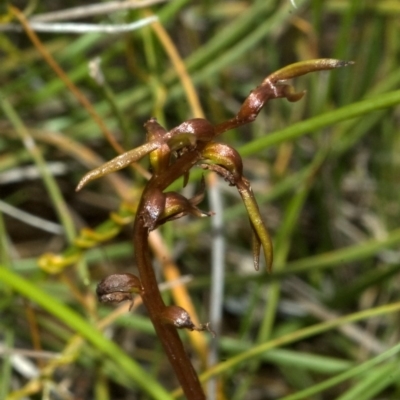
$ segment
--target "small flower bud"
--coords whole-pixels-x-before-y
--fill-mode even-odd
[[[178,306],[172,305],[165,308],[161,314],[161,320],[164,324],[171,325],[179,329],[185,328],[190,330],[194,330],[195,326],[192,321],[187,311],[182,308]]]
[[[164,324],[171,325],[178,329],[188,329],[191,331],[207,331],[211,333],[215,337],[215,333],[210,329],[209,323],[202,324],[198,327],[195,326],[186,310],[178,306],[173,305],[171,306],[167,306],[162,312],[160,318]]]
[[[203,196],[200,194],[191,199],[188,199],[182,195],[176,192],[168,192],[164,194],[166,195],[165,207],[163,212],[160,216],[157,222],[157,226],[165,223],[182,217],[187,215],[191,215],[197,217],[207,217],[212,215],[212,212],[206,212],[199,209],[196,204],[201,201]]]
[[[131,308],[133,303],[133,294],[139,294],[143,291],[139,278],[132,274],[128,273],[124,273],[122,274],[113,274],[105,278],[98,284],[96,289],[96,293],[100,302],[107,303],[119,303],[126,300],[132,301]]]
[[[155,229],[158,220],[164,211],[165,207],[166,197],[162,191],[154,189],[146,202],[144,206],[144,211],[140,214],[144,221],[144,226],[148,228],[149,232]]]

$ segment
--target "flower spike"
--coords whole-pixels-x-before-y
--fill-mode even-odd
[[[153,174],[147,183],[137,207],[133,229],[133,239],[136,263],[140,278],[130,274],[113,274],[99,283],[97,293],[100,301],[109,302],[132,301],[134,293],[140,295],[187,398],[205,399],[200,382],[175,329],[183,329],[212,332],[208,323],[196,326],[183,308],[176,306],[166,306],[161,296],[152,266],[149,242],[149,232],[164,223],[189,214],[200,217],[209,216],[213,213],[201,211],[197,206],[202,200],[204,195],[204,178],[201,192],[189,200],[177,192],[165,192],[171,184],[183,176],[185,185],[191,170],[195,165],[214,171],[221,176],[232,186],[236,186],[246,208],[252,232],[252,249],[255,270],[259,270],[261,247],[263,251],[267,270],[272,271],[273,255],[272,240],[261,217],[259,208],[249,182],[243,176],[243,163],[239,153],[233,148],[227,145],[215,142],[215,137],[224,132],[254,121],[261,110],[270,99],[284,98],[292,102],[299,101],[306,92],[298,92],[286,81],[311,72],[342,67],[352,64],[351,62],[329,59],[318,59],[292,64],[269,75],[247,96],[238,113],[232,118],[213,126],[207,119],[197,118],[190,119],[167,131],[153,117],[144,125],[147,132],[146,143],[119,156],[86,174],[78,185],[78,191],[88,182],[123,168],[147,155],[150,155],[150,164]],[[103,237],[92,231],[86,231],[81,245],[91,247]],[[53,260],[50,256],[45,259],[47,268],[57,262],[60,269],[67,262],[75,262],[75,258],[71,257],[67,260]]]

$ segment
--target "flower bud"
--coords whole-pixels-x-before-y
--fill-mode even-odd
[[[168,192],[164,194],[166,195],[165,207],[163,212],[158,219],[157,224],[158,225],[180,218],[187,215],[191,215],[197,217],[207,217],[213,214],[212,213],[203,211],[199,209],[196,205],[202,200],[204,196],[203,194],[199,194],[192,198],[193,199],[188,199],[182,195],[176,192]]]
[[[182,308],[178,306],[173,305],[171,306],[167,306],[162,312],[160,318],[164,324],[171,325],[178,329],[188,329],[191,331],[207,331],[211,333],[215,338],[215,332],[210,328],[209,323],[203,324],[197,327],[193,323],[187,311]]]
[[[96,289],[96,293],[100,302],[107,303],[119,303],[126,300],[133,302],[133,294],[139,294],[143,291],[139,278],[132,274],[128,273],[124,273],[122,274],[113,274],[105,278],[98,284]]]
[[[165,207],[166,197],[164,193],[160,190],[154,189],[151,194],[146,200],[143,208],[145,212],[142,212],[140,216],[144,221],[144,226],[148,228],[149,232],[155,229],[158,220],[164,211]]]
[[[171,325],[178,329],[182,329],[185,328],[190,330],[194,330],[195,326],[192,321],[187,311],[182,308],[178,306],[173,305],[171,306],[167,306],[162,312],[160,318],[164,324]]]

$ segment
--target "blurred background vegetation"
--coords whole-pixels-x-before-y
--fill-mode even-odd
[[[400,399],[399,343],[400,339],[400,173],[400,90],[400,5],[399,1],[289,0],[230,1],[186,0],[159,1],[144,8],[110,11],[105,14],[89,16],[86,8],[81,21],[70,17],[66,21],[120,26],[157,14],[160,24],[118,34],[97,33],[67,34],[63,31],[39,33],[36,43],[23,31],[8,30],[20,25],[14,5],[29,18],[94,2],[32,0],[1,2],[0,19],[0,398],[97,399],[166,399],[177,385],[143,308],[137,301],[129,314],[126,304],[116,309],[98,304],[95,295],[96,282],[112,272],[135,272],[130,234],[135,205],[146,178],[136,170],[127,170],[92,183],[79,194],[74,189],[84,173],[117,154],[104,133],[108,133],[126,150],[145,141],[143,123],[153,115],[168,129],[202,112],[190,96],[190,86],[178,64],[181,56],[207,119],[216,123],[232,117],[248,94],[271,72],[295,61],[324,57],[356,61],[352,67],[301,77],[294,82],[297,90],[308,90],[305,98],[295,104],[279,99],[268,104],[254,123],[223,135],[221,140],[237,148],[244,157],[246,175],[251,183],[276,246],[274,273],[253,271],[249,226],[242,203],[224,181],[214,185],[223,203],[223,224],[225,284],[220,335],[214,340],[206,333],[181,334],[203,380],[216,375],[218,386],[207,398],[230,399]],[[174,263],[159,271],[160,281],[167,281],[165,299],[193,309],[203,323],[209,320],[209,307],[218,307],[210,297],[212,244],[222,233],[213,231],[209,220],[181,219],[163,226],[153,245],[162,264],[169,255]],[[206,365],[208,343],[218,339],[219,360],[215,368]],[[170,289],[175,279],[186,279],[189,298]],[[185,194],[195,191],[201,174],[193,173]],[[51,60],[55,60],[62,72],[57,74]]]

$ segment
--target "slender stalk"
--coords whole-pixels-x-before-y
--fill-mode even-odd
[[[140,216],[143,211],[147,197],[143,195],[143,199],[138,210],[138,216],[135,220],[133,237],[135,252],[135,256],[143,288],[142,299],[165,351],[185,394],[188,399],[199,400],[206,399],[197,375],[185,350],[175,327],[162,323],[159,316],[166,307],[162,299],[151,262],[150,257],[150,251],[148,241],[148,228],[144,226],[144,219]]]

